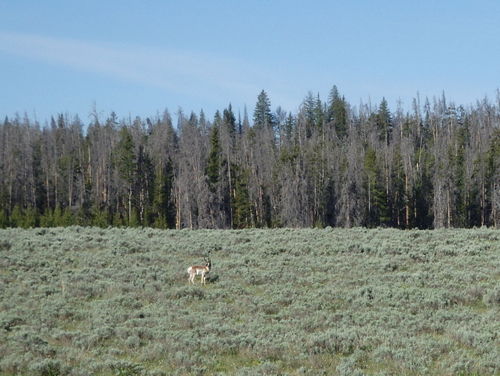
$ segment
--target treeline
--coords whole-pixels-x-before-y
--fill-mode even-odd
[[[84,124],[79,117],[59,114],[44,126],[26,117],[6,118],[0,128],[0,227],[19,226],[23,227],[79,225],[112,226],[151,226],[161,228],[217,228],[343,226],[426,228],[488,226],[500,227],[500,95],[494,105],[486,99],[466,108],[450,103],[443,97],[422,103],[415,97],[410,112],[399,107],[391,113],[385,98],[378,106],[349,104],[334,85],[326,102],[309,92],[295,115],[279,108],[272,112],[270,99],[264,90],[260,93],[252,115],[235,113],[231,105],[208,120],[203,112],[186,114],[180,109],[176,115],[176,125],[168,111],[150,118],[119,119],[113,111],[105,120],[94,110],[89,124]]]

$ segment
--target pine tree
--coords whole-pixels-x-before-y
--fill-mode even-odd
[[[392,119],[391,114],[388,107],[388,104],[385,98],[383,98],[379,107],[378,112],[376,116],[376,123],[379,134],[380,140],[384,140],[387,146],[389,144],[391,137],[393,124],[392,126]]]
[[[466,215],[467,207],[466,196],[467,198],[465,183],[465,150],[468,136],[467,135],[467,130],[465,127],[461,127],[458,131],[456,137],[454,150],[450,150],[451,152],[449,157],[452,167],[453,191],[453,203],[454,207],[453,226],[460,227],[466,226]]]
[[[129,217],[128,224],[129,227],[139,227],[141,224],[139,217],[137,213],[137,211],[134,207],[132,210],[131,216]]]
[[[287,144],[289,144],[293,141],[293,137],[296,124],[296,119],[293,117],[291,112],[290,112],[287,117],[284,124],[283,129],[283,133],[285,141],[286,139]]]
[[[432,228],[434,219],[431,213],[431,207],[433,190],[433,186],[431,176],[432,156],[427,152],[422,151],[420,156],[421,164],[419,167],[420,171],[416,178],[414,189],[412,196],[414,200],[414,210],[413,214],[414,224],[420,229],[428,229]]]
[[[107,227],[110,223],[107,213],[104,209],[100,209],[99,207],[95,206],[92,209],[92,221],[91,219],[92,226],[100,227],[103,228]],[[114,227],[119,225],[113,221],[113,222]],[[115,213],[119,215],[118,211]]]
[[[23,227],[26,228],[33,228],[38,226],[39,222],[38,214],[37,210],[33,207],[29,207],[25,210],[24,217],[24,222]]]
[[[335,130],[338,137],[342,139],[346,137],[347,133],[347,111],[345,99],[341,97],[335,84],[330,92],[329,99],[327,115],[327,122],[331,124]]]
[[[490,147],[486,153],[486,177],[488,197],[487,201],[490,207],[488,220],[490,225],[494,226],[496,228],[500,228],[500,129],[496,129],[493,133],[491,137]]]
[[[210,140],[210,149],[208,157],[206,173],[208,180],[209,189],[214,194],[217,190],[217,185],[219,181],[220,177],[220,159],[221,149],[219,137],[219,129],[217,124],[214,124],[211,131]]]
[[[149,220],[148,215],[150,211],[153,198],[154,182],[154,168],[152,160],[144,150],[144,146],[140,145],[138,155],[135,176],[135,186],[136,206],[139,213],[139,222],[143,225],[149,225]]]
[[[123,227],[128,222],[124,220],[119,211],[115,211],[111,216],[111,225],[115,227]]]
[[[245,133],[250,128],[250,124],[246,105],[244,107],[243,119],[241,127],[241,132],[239,133]]]
[[[237,173],[234,179],[234,185],[235,195],[233,203],[233,213],[233,228],[247,228],[252,226],[252,212],[251,214],[252,207],[248,189],[248,171],[239,171],[239,168]]]
[[[120,178],[124,181],[127,192],[127,206],[128,220],[130,221],[132,217],[133,190],[134,186],[136,169],[136,160],[134,143],[130,132],[127,127],[122,127],[120,130],[120,139],[115,150],[115,162]]]
[[[90,213],[88,209],[82,206],[78,210],[76,214],[75,220],[75,224],[79,226],[87,226],[91,225],[91,217]]]
[[[254,126],[258,128],[272,128],[274,125],[273,116],[271,110],[271,103],[266,92],[263,89],[258,96],[257,101],[254,112],[253,121],[254,119]]]
[[[16,205],[12,211],[10,217],[10,227],[23,227],[24,219],[24,214],[22,209],[20,205]]]
[[[53,212],[53,225],[56,227],[64,226],[63,216],[63,212],[61,207],[58,203],[56,206],[56,207]]]
[[[43,214],[43,215],[40,216],[40,226],[43,227],[54,227],[55,225],[53,213],[53,210],[49,208],[46,208]]]
[[[221,139],[221,144],[224,154],[223,166],[225,170],[225,182],[222,193],[224,205],[221,209],[225,212],[225,216],[229,219],[229,226],[233,228],[233,206],[232,202],[234,198],[234,172],[235,166],[234,157],[236,126],[236,120],[230,103],[228,107],[223,112]]]
[[[35,202],[35,206],[37,210],[37,214],[39,213],[43,213],[45,206],[46,189],[43,180],[42,157],[42,142],[40,137],[34,141],[33,146],[33,159],[32,166],[34,178]]]
[[[402,157],[399,149],[395,154],[393,163],[393,167],[391,181],[392,182],[390,203],[391,217],[388,225],[395,227],[403,228],[405,223],[405,209],[407,206],[407,201],[409,198],[405,197],[405,192],[404,185],[405,175]]]
[[[0,228],[4,228],[8,227],[9,222],[8,219],[7,215],[5,211],[5,210],[0,208]]]
[[[315,128],[317,129],[321,129],[325,120],[325,115],[323,102],[322,102],[318,93],[314,104],[314,108],[313,113],[314,111],[314,120]]]
[[[175,215],[176,217],[175,206],[173,196],[174,172],[172,162],[172,161],[169,157],[165,164],[165,168],[156,175],[155,192],[155,198],[153,204],[153,210],[155,218],[154,223],[155,227],[162,228],[175,228]]]
[[[365,168],[367,176],[367,192],[368,196],[367,221],[367,225],[370,227],[374,227],[382,225],[388,225],[390,222],[390,211],[388,205],[388,200],[386,192],[381,181],[381,176],[380,169],[377,164],[377,159],[375,149],[370,148],[366,151],[365,158]]]
[[[304,122],[305,134],[306,138],[311,138],[313,131],[316,127],[316,115],[315,111],[316,107],[316,101],[313,96],[312,92],[308,92],[308,93],[302,104],[301,111]]]
[[[233,113],[231,104],[229,104],[228,108],[223,110],[223,116],[222,121],[227,130],[227,131],[231,136],[235,134],[236,130],[236,119],[234,113]]]
[[[60,223],[60,226],[70,226],[75,224],[75,220],[72,212],[70,208],[66,207],[62,212]]]

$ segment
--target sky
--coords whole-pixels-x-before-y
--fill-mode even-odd
[[[114,110],[119,118],[155,116],[167,109],[174,115],[180,107],[186,113],[204,111],[208,118],[231,103],[234,111],[243,113],[245,105],[251,117],[259,92],[265,89],[274,110],[278,106],[295,113],[309,91],[326,101],[330,90],[334,84],[351,104],[370,103],[377,105],[384,96],[393,111],[398,103],[409,109],[413,97],[440,97],[444,91],[447,98],[457,104],[468,105],[486,97],[495,100],[500,83],[500,1],[429,0],[409,1],[368,0],[334,1],[256,0],[252,1],[206,0],[121,1],[107,0],[64,1],[46,0],[0,0],[0,117],[26,113],[42,123],[58,113],[78,114],[84,123],[90,121],[90,114],[94,108],[104,117]]]

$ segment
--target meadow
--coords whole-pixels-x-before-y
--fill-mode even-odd
[[[485,228],[469,230],[404,231],[392,229],[362,229],[187,230],[68,227],[64,228],[0,229],[0,375],[56,376],[61,375],[361,375],[500,375],[500,231]],[[213,265],[206,286],[188,284],[187,266],[202,263],[209,250]]]

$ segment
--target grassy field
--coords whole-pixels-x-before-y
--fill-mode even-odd
[[[0,229],[0,375],[62,375],[469,375],[500,375],[500,230],[486,230],[403,231],[387,229],[295,229],[227,231],[201,230],[164,231],[149,229],[105,229],[72,227],[51,229]],[[206,286],[188,284],[187,266],[202,262],[208,250],[214,266]]]

